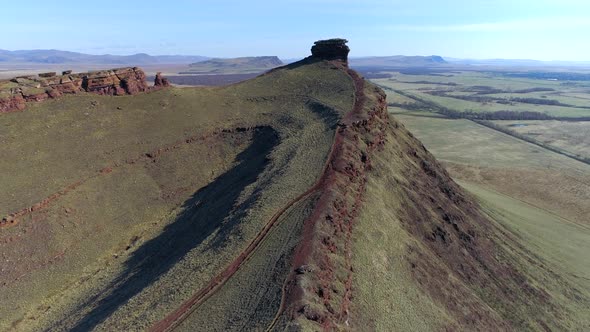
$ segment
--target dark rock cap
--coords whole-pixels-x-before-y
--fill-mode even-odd
[[[349,40],[338,38],[333,39],[323,40],[316,41],[311,49],[312,57],[313,57],[325,60],[342,60],[347,63],[348,54],[350,50],[346,44]]]

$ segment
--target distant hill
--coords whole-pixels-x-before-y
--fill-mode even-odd
[[[0,50],[0,65],[5,64],[104,64],[127,65],[171,64],[188,64],[208,59],[208,57],[200,56],[168,55],[153,56],[144,53],[140,53],[126,56],[105,54],[106,55],[95,55],[73,52],[57,50],[20,50],[14,51]]]
[[[446,58],[447,61],[452,64],[459,65],[486,66],[496,66],[535,67],[583,67],[590,68],[590,61],[544,61],[529,59],[468,59],[450,58]]]
[[[363,57],[357,58],[352,58],[349,60],[351,67],[393,67],[391,68],[400,67],[416,67],[433,66],[446,65],[449,63],[440,56],[435,55],[429,56],[407,56],[397,55],[395,56]]]
[[[190,64],[190,68],[188,73],[195,74],[211,74],[215,73],[219,74],[230,73],[242,73],[261,72],[283,65],[283,63],[277,56],[259,56],[255,57],[222,58],[216,58]]]

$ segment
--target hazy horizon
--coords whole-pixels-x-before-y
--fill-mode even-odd
[[[5,14],[0,26],[5,31],[15,31],[4,37],[0,49],[11,50],[53,49],[93,54],[127,55],[141,53],[153,55],[200,55],[212,57],[231,57],[261,55],[276,55],[283,59],[299,58],[307,55],[313,40],[336,37],[348,38],[352,57],[398,55],[440,55],[447,58],[474,59],[526,59],[546,61],[589,61],[590,45],[581,42],[590,32],[590,20],[580,14],[590,12],[590,3],[578,0],[500,1],[481,0],[468,2],[453,0],[444,3],[430,0],[413,2],[373,0],[360,2],[346,0],[294,1],[290,0],[279,3],[268,1],[241,2],[183,1],[159,3],[102,1],[99,5],[66,0],[57,5],[34,1],[23,1],[3,4]]]

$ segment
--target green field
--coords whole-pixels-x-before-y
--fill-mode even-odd
[[[585,81],[554,81],[504,76],[502,72],[454,71],[430,73],[426,69],[424,75],[408,75],[397,72],[390,72],[391,78],[374,79],[373,81],[387,90],[388,94],[398,91],[425,101],[434,103],[442,107],[461,112],[494,112],[503,111],[522,112],[526,111],[543,113],[551,116],[569,118],[590,117],[590,100],[589,83]],[[390,102],[404,104],[404,103],[415,104],[416,100],[412,101],[394,96]]]
[[[590,160],[590,122],[584,121],[575,122],[563,121],[504,121],[501,120],[493,122],[517,133],[525,136],[546,145],[566,151],[581,158]]]

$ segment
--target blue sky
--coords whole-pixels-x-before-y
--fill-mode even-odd
[[[437,55],[466,58],[521,58],[547,60],[590,60],[590,1],[586,0],[378,0],[353,1],[349,0],[225,1],[176,1],[172,0],[144,1],[103,0],[99,1],[35,1],[20,0],[3,2],[0,8],[0,31],[4,32],[0,42],[0,49],[59,49],[98,54],[129,54],[143,52],[151,54],[185,54],[227,57],[255,55],[276,55],[285,58],[306,56],[313,41],[324,38],[341,37],[348,38],[352,56],[379,55]]]

